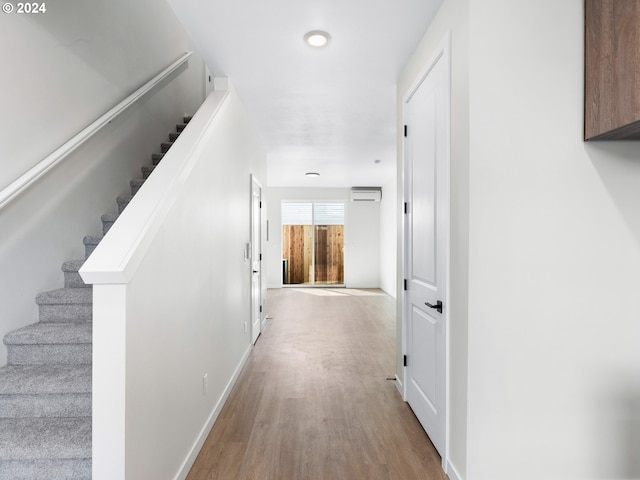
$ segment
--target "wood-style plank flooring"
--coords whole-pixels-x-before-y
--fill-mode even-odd
[[[289,289],[269,290],[268,299],[269,321],[186,480],[355,480],[360,479],[447,480],[440,466],[440,458],[409,407],[402,400],[393,382],[385,379],[395,374],[395,300],[378,290],[322,289]]]

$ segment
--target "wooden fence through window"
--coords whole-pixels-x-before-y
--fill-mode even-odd
[[[315,230],[315,266],[314,275],[316,284],[344,284],[344,256],[343,252],[344,238],[344,225],[316,225]],[[287,270],[283,279],[283,284],[311,284],[311,270],[313,250],[312,246],[313,238],[313,227],[309,225],[283,225],[283,247],[282,258],[286,260]]]

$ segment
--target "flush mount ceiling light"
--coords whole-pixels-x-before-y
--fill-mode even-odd
[[[330,35],[326,32],[318,30],[314,30],[316,31],[311,31],[305,34],[304,38],[307,44],[313,47],[319,48],[324,46],[328,43],[330,39]]]
[[[310,177],[317,177],[321,175],[317,172],[308,172],[304,174],[307,176]]]

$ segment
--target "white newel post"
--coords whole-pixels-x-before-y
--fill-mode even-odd
[[[126,352],[126,299],[127,284],[105,285],[96,284],[93,288],[93,355],[92,446],[93,453],[92,464],[92,480],[125,480],[125,472]]]

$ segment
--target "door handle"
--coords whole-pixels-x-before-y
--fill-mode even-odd
[[[440,313],[442,313],[443,305],[442,301],[438,300],[435,305],[425,302],[425,305],[429,307],[430,308],[434,309]]]
[[[257,270],[253,270],[254,275],[255,273],[259,273],[259,271]]]

